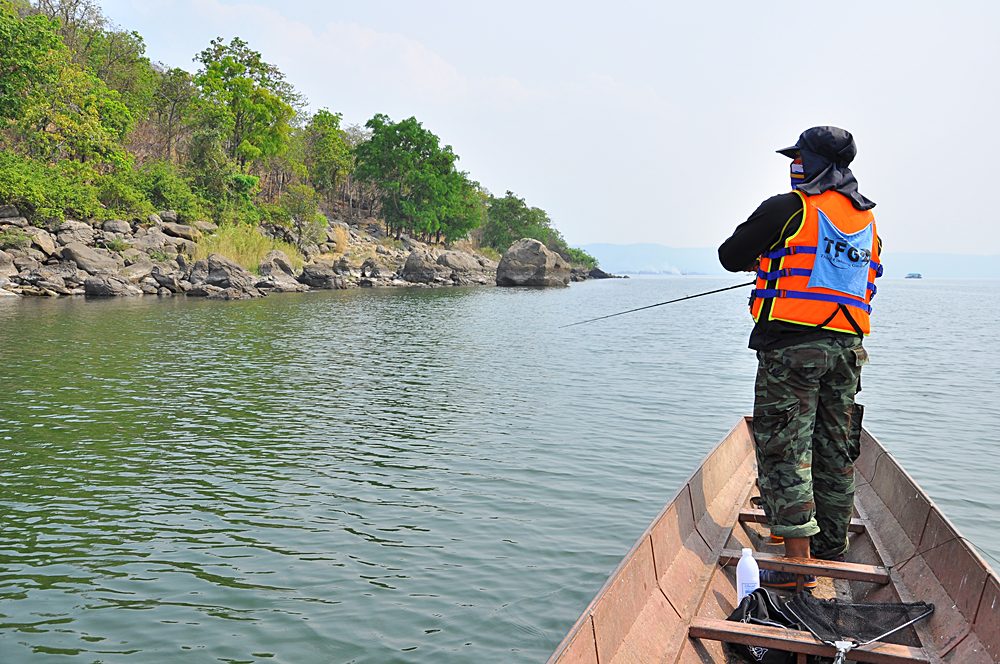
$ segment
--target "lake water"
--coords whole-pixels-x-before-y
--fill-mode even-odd
[[[228,303],[190,299],[0,301],[0,662],[160,662],[416,663],[544,661],[633,542],[707,452],[751,408],[755,355],[745,347],[750,325],[745,288],[565,330],[566,323],[738,283],[740,279],[683,278],[594,281],[559,290],[481,289],[324,292]],[[1000,355],[997,344],[1000,281],[885,280],[878,295],[862,395],[868,425],[968,538],[994,559],[1000,557],[996,434],[1000,419]]]

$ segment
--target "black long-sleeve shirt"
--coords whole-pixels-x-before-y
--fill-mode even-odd
[[[718,249],[719,259],[724,268],[732,272],[755,270],[756,260],[782,238],[783,233],[792,234],[803,221],[803,205],[800,197],[793,191],[766,199],[733,233]],[[780,321],[768,321],[762,316],[753,329],[748,344],[751,349],[765,351],[823,338],[841,336],[843,333]]]

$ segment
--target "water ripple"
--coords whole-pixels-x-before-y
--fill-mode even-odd
[[[562,324],[727,285],[720,280],[689,278],[584,283],[565,290],[474,289],[331,293],[222,304],[184,300],[0,302],[0,360],[9,398],[0,405],[0,646],[4,662],[132,662],[392,662],[539,661],[546,657],[642,529],[711,447],[751,405],[755,358],[746,348],[745,294],[734,292],[563,331]],[[987,552],[1000,557],[999,524],[989,507],[1000,497],[982,461],[1000,416],[1000,355],[991,350],[1000,291],[991,283],[896,282],[880,289],[876,334],[868,342],[874,362],[864,373],[868,424],[967,535]],[[948,331],[923,325],[927,300],[941,303],[941,321],[964,321]]]

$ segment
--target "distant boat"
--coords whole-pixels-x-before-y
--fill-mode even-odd
[[[752,547],[760,568],[820,576],[816,597],[828,598],[841,593],[855,602],[931,601],[937,610],[929,619],[893,636],[888,643],[880,641],[852,650],[847,659],[882,664],[998,664],[1000,658],[1000,578],[889,453],[864,429],[857,463],[856,517],[850,524],[852,543],[845,562],[784,557],[769,542],[765,515],[751,499],[757,493],[754,442],[750,418],[744,418],[708,456],[638,540],[550,658],[548,664],[621,664],[625,662],[675,664],[722,664],[741,660],[731,659],[721,641],[830,657],[835,651],[806,632],[724,620],[737,604],[734,566],[743,547]]]
[[[921,279],[922,277],[921,273],[913,272],[909,273],[904,277],[907,279]]]

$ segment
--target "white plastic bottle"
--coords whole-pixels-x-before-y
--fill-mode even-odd
[[[751,548],[743,548],[741,557],[738,563],[736,572],[738,597],[737,602],[741,601],[744,597],[760,587],[759,572],[758,564],[753,557]]]

